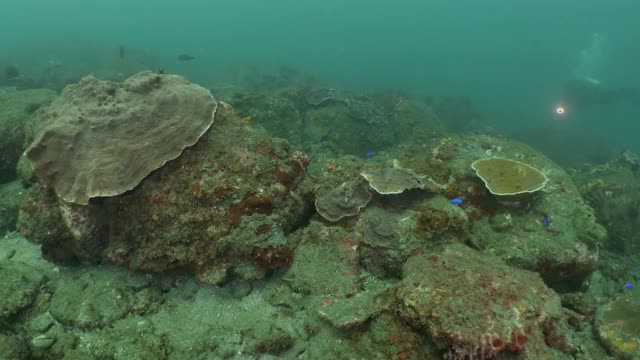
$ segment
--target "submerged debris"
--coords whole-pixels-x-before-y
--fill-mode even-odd
[[[391,167],[393,168],[370,169],[361,173],[362,176],[368,181],[370,186],[380,194],[398,194],[410,189],[418,188],[423,189],[425,186],[421,180],[412,170],[398,167]]]
[[[513,160],[498,158],[490,158],[477,160],[472,165],[472,167],[483,181],[490,192],[495,195],[514,195],[526,193],[532,193],[542,189],[549,180],[545,174],[529,165]]]

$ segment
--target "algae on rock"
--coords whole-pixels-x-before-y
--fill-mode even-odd
[[[28,141],[28,129],[36,112],[40,107],[45,106],[53,100],[56,94],[52,90],[39,89],[37,90],[29,90],[10,92],[0,96],[0,134],[3,134],[0,138],[0,183],[8,182],[16,178],[16,166],[20,157],[23,153],[25,141]]]

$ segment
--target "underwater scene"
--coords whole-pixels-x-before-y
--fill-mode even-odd
[[[365,359],[415,360],[562,359],[640,359],[640,30],[638,1],[540,1],[346,0],[302,1],[110,0],[2,0],[0,38],[0,360]]]

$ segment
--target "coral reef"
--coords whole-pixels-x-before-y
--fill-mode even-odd
[[[585,204],[576,188],[564,170],[526,145],[510,140],[506,140],[484,135],[465,136],[448,154],[451,174],[455,179],[469,179],[473,158],[484,158],[488,155],[499,156],[506,153],[536,168],[545,169],[548,182],[544,189],[527,196],[505,200],[486,191],[477,192],[477,188],[472,186],[458,186],[461,197],[467,199],[466,212],[473,218],[471,244],[481,251],[498,256],[514,266],[540,273],[546,282],[559,292],[576,291],[597,265],[598,255],[597,244],[607,237],[606,230],[597,223],[592,208]]]
[[[619,309],[632,314],[635,290],[625,289],[628,302],[608,304],[610,297],[640,277],[631,273],[631,258],[624,265],[602,245],[619,222],[597,224],[602,210],[613,206],[617,194],[631,194],[638,161],[628,152],[604,168],[574,170],[573,176],[591,207],[583,201],[571,177],[549,159],[521,142],[485,135],[443,135],[440,120],[422,104],[401,91],[381,91],[371,94],[352,94],[328,88],[301,86],[300,75],[284,68],[271,77],[257,78],[252,90],[233,90],[227,104],[219,100],[212,126],[174,159],[145,175],[129,190],[117,195],[90,197],[85,205],[64,201],[47,177],[31,175],[25,157],[18,166],[25,191],[16,228],[57,265],[42,262],[37,248],[13,233],[0,240],[0,276],[10,283],[0,317],[0,354],[15,358],[72,359],[110,358],[116,353],[123,358],[245,358],[518,359],[603,359],[607,356],[599,341],[616,354],[630,354],[632,321],[624,334],[607,330],[619,323]],[[50,108],[41,110],[22,127],[27,143],[56,119],[57,102],[71,104],[57,114],[81,108],[64,94]],[[157,91],[156,74],[147,73],[122,85],[90,79],[99,91],[90,101],[100,101],[103,92]],[[492,177],[483,172],[492,161],[513,171]],[[489,181],[497,179],[511,188],[497,191]],[[615,188],[613,179],[625,173],[624,187]],[[599,313],[595,331],[591,320],[594,312]]]
[[[252,116],[256,126],[266,129],[270,134],[284,138],[296,146],[304,146],[306,150],[316,144],[342,154],[364,155],[369,151],[377,151],[394,146],[398,143],[412,138],[423,129],[431,134],[443,132],[444,128],[439,118],[419,101],[391,94],[377,94],[373,95],[345,93],[332,88],[314,87],[287,87],[278,91],[237,91],[227,99],[241,117]]]

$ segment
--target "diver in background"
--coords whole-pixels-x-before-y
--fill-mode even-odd
[[[599,83],[594,83],[581,79],[573,79],[568,81],[564,84],[562,96],[564,105],[573,108],[579,108],[591,105],[603,105],[624,102],[628,102],[634,105],[640,105],[640,93],[637,89],[631,88],[617,88],[609,89],[605,88]]]
[[[632,88],[616,88],[610,89],[603,87],[598,79],[603,60],[604,40],[599,34],[595,33],[592,37],[590,47],[581,51],[578,65],[573,72],[573,78],[564,84],[562,95],[563,105],[572,108],[586,107],[592,105],[601,105],[626,102],[636,105],[640,105],[640,90]]]

